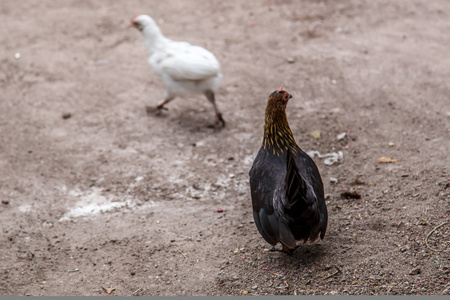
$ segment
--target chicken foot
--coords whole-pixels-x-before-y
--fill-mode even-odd
[[[225,127],[225,122],[222,116],[222,113],[219,111],[215,102],[215,95],[213,91],[209,90],[208,90],[204,93],[206,97],[210,102],[211,102],[214,108],[216,116],[216,120],[214,128],[215,127]]]
[[[149,115],[155,113],[153,114],[160,115],[162,111],[163,110],[167,110],[169,109],[163,106],[175,98],[167,98],[158,102],[157,106],[153,107],[151,106],[147,106],[146,109],[147,114]]]
[[[295,250],[301,246],[301,244],[299,244],[295,246],[296,247],[292,249],[287,247],[284,245],[283,244],[281,249],[274,247],[273,247],[269,250],[272,252],[281,252],[285,253],[289,255],[292,255]]]

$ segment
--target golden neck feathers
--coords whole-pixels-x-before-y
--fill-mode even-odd
[[[279,156],[284,154],[288,149],[294,152],[297,152],[298,148],[289,125],[286,115],[286,104],[291,97],[287,92],[279,90],[271,94],[268,101],[265,114],[264,136],[263,143],[263,148],[273,154]]]

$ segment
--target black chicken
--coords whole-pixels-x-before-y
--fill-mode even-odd
[[[263,142],[249,173],[254,220],[259,232],[267,242],[274,246],[280,241],[283,252],[291,253],[295,250],[297,241],[314,241],[319,235],[323,240],[327,226],[327,210],[324,198],[323,184],[317,166],[309,156],[299,148],[295,141],[288,123],[285,110],[288,100],[293,97],[287,92],[281,86],[279,90],[273,92],[269,97],[265,113],[265,121]]]

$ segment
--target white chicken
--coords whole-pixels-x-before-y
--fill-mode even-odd
[[[150,55],[148,61],[154,71],[161,79],[165,87],[165,94],[163,99],[157,103],[157,107],[147,107],[147,113],[158,112],[165,108],[164,106],[176,97],[191,94],[204,94],[213,105],[217,119],[216,126],[225,126],[225,122],[215,102],[215,91],[219,86],[222,76],[220,64],[214,55],[209,51],[201,47],[192,45],[189,43],[170,40],[163,35],[155,21],[147,15],[136,15],[131,20],[132,25],[143,33],[146,47]]]

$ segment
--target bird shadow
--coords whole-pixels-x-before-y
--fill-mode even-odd
[[[202,110],[190,109],[186,109],[182,111],[178,111],[172,110],[164,111],[158,114],[148,114],[149,118],[153,118],[157,120],[163,121],[165,126],[170,126],[173,128],[175,125],[177,131],[181,131],[189,133],[204,133],[219,132],[225,127],[217,126],[214,122],[214,118],[206,112]]]
[[[279,251],[273,252],[279,264],[283,265],[284,268],[289,269],[298,269],[298,267],[307,267],[307,266],[320,264],[326,260],[328,251],[328,247],[321,244],[315,243],[317,244],[305,244],[301,245],[291,254],[287,254]]]

